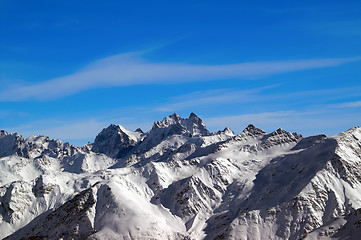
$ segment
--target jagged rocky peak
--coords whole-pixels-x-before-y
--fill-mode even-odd
[[[252,136],[254,136],[266,134],[266,132],[261,129],[257,128],[252,124],[250,124],[242,131],[241,135]]]
[[[297,133],[291,133],[281,128],[278,129],[271,133],[270,134],[271,138],[273,136],[281,136],[293,138],[298,139],[302,138],[302,135],[301,135]]]
[[[133,147],[140,141],[141,137],[141,132],[132,132],[127,130],[120,125],[116,125],[112,124],[101,131],[96,137],[92,147],[92,151],[98,153],[102,153],[115,158],[119,158],[123,156],[129,149]]]
[[[61,140],[57,139],[58,140],[52,139],[51,140],[48,136],[36,135],[30,135],[25,141],[25,143],[33,148],[44,149],[51,149],[62,148],[63,146],[68,147],[69,143],[63,144],[63,142]]]
[[[203,123],[203,122],[197,115],[192,112],[189,117],[190,118],[182,118],[176,113],[164,118],[162,121],[159,121],[155,122],[151,131],[155,131],[155,129],[163,128],[163,129],[167,128],[169,133],[168,135],[173,134],[182,134],[187,132],[193,136],[206,136],[210,135],[209,131],[208,131]]]
[[[144,133],[142,129],[140,128],[138,128],[134,131],[142,134]]]
[[[187,127],[188,131],[190,131],[192,135],[201,135],[205,136],[210,135],[209,131],[208,131],[203,123],[203,122],[197,115],[192,112],[189,117],[188,119],[183,119],[183,121],[187,123]]]
[[[228,127],[225,127],[224,130],[220,131],[217,132],[217,134],[232,136],[235,136],[235,134],[233,130]]]
[[[4,130],[0,130],[0,137],[8,135],[8,133]]]
[[[167,127],[171,125],[173,125],[180,124],[181,118],[177,113],[175,113],[171,115],[170,116],[166,117],[161,121],[154,122],[157,127],[161,127],[162,128]]]
[[[266,148],[271,147],[277,145],[286,145],[290,144],[293,145],[297,143],[303,138],[302,135],[296,133],[292,133],[282,129],[281,127],[273,132],[267,135],[265,135],[265,140],[263,144],[264,147]]]
[[[0,144],[1,148],[0,149],[0,157],[9,156],[15,154],[22,156],[22,150],[21,152],[24,142],[25,142],[22,136],[16,133],[12,133],[8,134],[5,130],[1,130],[0,137]]]
[[[280,128],[276,130],[270,134],[272,136],[284,134],[285,134],[289,133],[285,130],[281,128]]]
[[[301,138],[301,135],[280,129],[268,134],[250,124],[240,135],[233,137],[224,134],[235,134],[228,128],[207,137],[195,136],[207,130],[200,119],[193,113],[186,119],[174,114],[155,124],[152,130],[144,134],[139,130],[132,132],[119,125],[111,125],[100,132],[93,143],[82,148],[68,147],[58,148],[62,143],[43,136],[31,136],[25,142],[20,135],[0,131],[0,237],[7,239],[145,239],[315,239],[359,239],[361,222],[361,128],[355,127],[345,132],[329,138],[324,135]],[[2,158],[1,153],[11,154]],[[350,230],[355,238],[349,238]],[[29,155],[18,155],[25,153],[29,149]]]
[[[180,125],[180,123],[181,117],[176,113],[173,114],[168,116],[162,119],[164,120],[160,121],[155,121],[152,129],[159,128],[166,128],[173,125]]]
[[[139,151],[146,151],[157,145],[168,138],[175,136],[183,138],[195,137],[204,136],[209,136],[210,134],[203,123],[201,119],[193,113],[190,114],[189,118],[182,118],[176,113],[164,118],[162,121],[156,121],[153,126],[151,130],[146,134],[144,140],[140,145]]]

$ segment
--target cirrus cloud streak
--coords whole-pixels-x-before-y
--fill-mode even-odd
[[[338,66],[345,63],[360,60],[361,57],[347,58],[335,58],[263,62],[253,62],[222,65],[201,65],[177,63],[157,63],[146,61],[140,53],[126,53],[113,56],[99,60],[90,64],[86,67],[72,74],[38,83],[31,83],[27,85],[21,85],[1,90],[0,95],[0,101],[44,100],[55,99],[75,94],[86,90],[99,88],[119,86],[127,86],[143,84],[169,84],[186,82],[229,79],[245,79],[265,77],[270,75],[303,70]]]

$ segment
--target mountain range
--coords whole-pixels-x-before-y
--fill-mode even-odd
[[[31,136],[26,139],[16,133],[0,132],[0,238],[5,239],[202,239],[360,239],[361,233],[361,127],[355,127],[331,137],[320,135],[307,137],[280,129],[267,133],[251,124],[238,135],[228,128],[217,132],[209,132],[199,117],[192,112],[187,119],[174,114],[154,123],[153,127],[147,132],[140,130],[130,131],[119,125],[111,125],[101,131],[92,143],[79,147],[43,136]]]

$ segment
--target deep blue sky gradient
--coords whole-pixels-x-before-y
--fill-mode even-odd
[[[306,135],[322,133],[332,135],[361,123],[361,107],[361,1],[304,1],[300,2],[280,1],[77,1],[18,1],[0,0],[0,128],[27,136],[31,134],[46,135],[80,145],[92,140],[101,129],[111,123],[121,124],[133,131],[138,126],[148,130],[154,121],[175,112],[186,118],[193,111],[202,118],[210,130],[216,131],[228,125],[238,133],[250,122],[267,131],[272,131],[279,127]],[[18,90],[25,86],[37,86],[50,80],[89,70],[88,65],[105,58],[135,52],[140,61],[131,58],[137,68],[142,61],[151,64],[162,64],[164,72],[170,66],[228,66],[234,64],[284,61],[346,59],[324,67],[311,67],[301,70],[291,70],[273,74],[258,74],[230,77],[226,75],[213,79],[204,72],[200,78],[188,76],[182,80],[172,77],[163,81],[152,79],[143,82],[107,84],[101,85],[101,78],[96,85],[69,93],[65,91],[53,97],[45,96],[45,86],[39,93],[45,97],[25,96]]]

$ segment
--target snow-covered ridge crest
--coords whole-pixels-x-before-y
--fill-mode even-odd
[[[251,124],[238,135],[227,127],[222,131],[210,133],[199,117],[192,113],[187,119],[174,114],[154,123],[152,129],[144,133],[140,130],[130,131],[119,125],[112,124],[104,129],[96,136],[94,143],[79,147],[43,136],[31,136],[26,139],[17,134],[0,131],[0,237],[8,239],[163,239],[304,239],[357,238],[361,233],[361,128],[355,127],[330,138],[324,135],[306,137],[280,129],[267,133]]]

